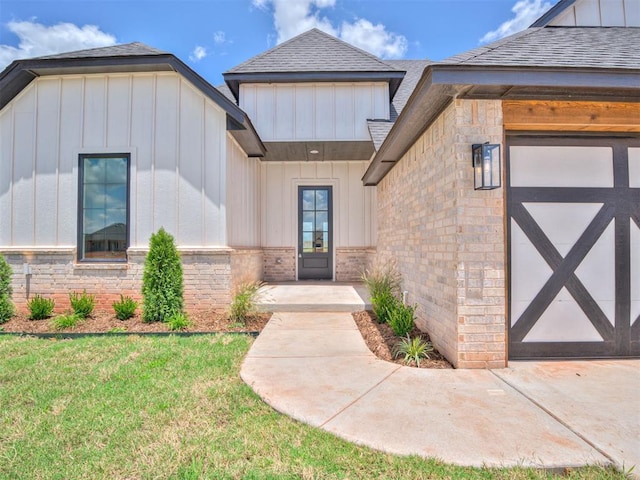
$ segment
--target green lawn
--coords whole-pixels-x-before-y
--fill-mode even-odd
[[[67,340],[44,340],[0,336],[0,478],[110,479],[165,478],[387,478],[391,479],[452,478],[480,478],[523,479],[552,478],[549,473],[523,469],[509,470],[461,468],[415,457],[396,457],[357,446],[278,414],[260,400],[240,379],[238,373],[241,361],[252,341],[249,337],[221,335],[194,337],[120,337]],[[589,468],[571,471],[563,478],[621,479],[625,476],[608,469]]]

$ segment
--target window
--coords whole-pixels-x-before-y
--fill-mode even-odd
[[[78,257],[80,261],[126,261],[126,250],[128,246],[129,202],[129,170],[130,158],[129,154],[102,155],[101,154],[79,155],[79,200]]]

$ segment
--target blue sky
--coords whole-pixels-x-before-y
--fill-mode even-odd
[[[174,53],[215,86],[222,83],[222,72],[309,28],[317,27],[383,58],[398,58],[439,60],[524,29],[558,0],[184,0],[83,0],[0,0],[0,70],[15,59],[137,41]]]

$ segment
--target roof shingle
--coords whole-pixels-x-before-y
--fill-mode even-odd
[[[169,53],[164,51],[154,48],[140,42],[132,42],[134,43],[123,44],[89,49],[32,58],[35,60],[56,59],[91,58],[121,57],[136,56],[164,55]]]
[[[326,33],[314,28],[244,62],[224,73],[263,73],[286,72],[380,72],[395,71],[396,68],[369,53],[355,47]]]
[[[440,63],[445,64],[457,64],[487,66],[547,67],[592,68],[613,69],[636,69],[640,67],[640,28],[626,27],[546,27],[544,28],[531,28],[491,44],[447,58]]]

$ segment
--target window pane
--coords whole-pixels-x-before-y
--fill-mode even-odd
[[[314,200],[315,196],[315,191],[313,190],[303,190],[302,196],[303,206],[303,210],[314,210],[315,204]]]
[[[312,252],[314,251],[313,246],[313,233],[311,232],[303,232],[303,252]]]
[[[315,229],[314,218],[314,213],[312,212],[303,212],[303,226],[302,230],[306,232],[314,231]]]
[[[316,215],[316,230],[321,231],[328,231],[328,212],[317,212]]]
[[[126,208],[126,184],[124,185],[110,185],[106,186],[105,208],[112,209],[122,209]]]
[[[126,185],[127,179],[127,158],[110,158],[112,159],[107,159],[108,163],[108,167],[106,169],[106,183],[120,183]]]
[[[328,191],[326,190],[317,190],[316,193],[316,210],[328,210]]]
[[[106,168],[105,164],[104,159],[94,158],[85,158],[84,161],[84,172],[83,172],[85,184],[96,183],[104,183],[106,175]]]
[[[105,208],[105,189],[104,185],[100,184],[84,184],[84,208],[88,209],[99,208]]]
[[[105,221],[105,209],[85,209],[84,214],[84,218],[83,233],[88,234],[92,234],[103,229],[106,226]]]

